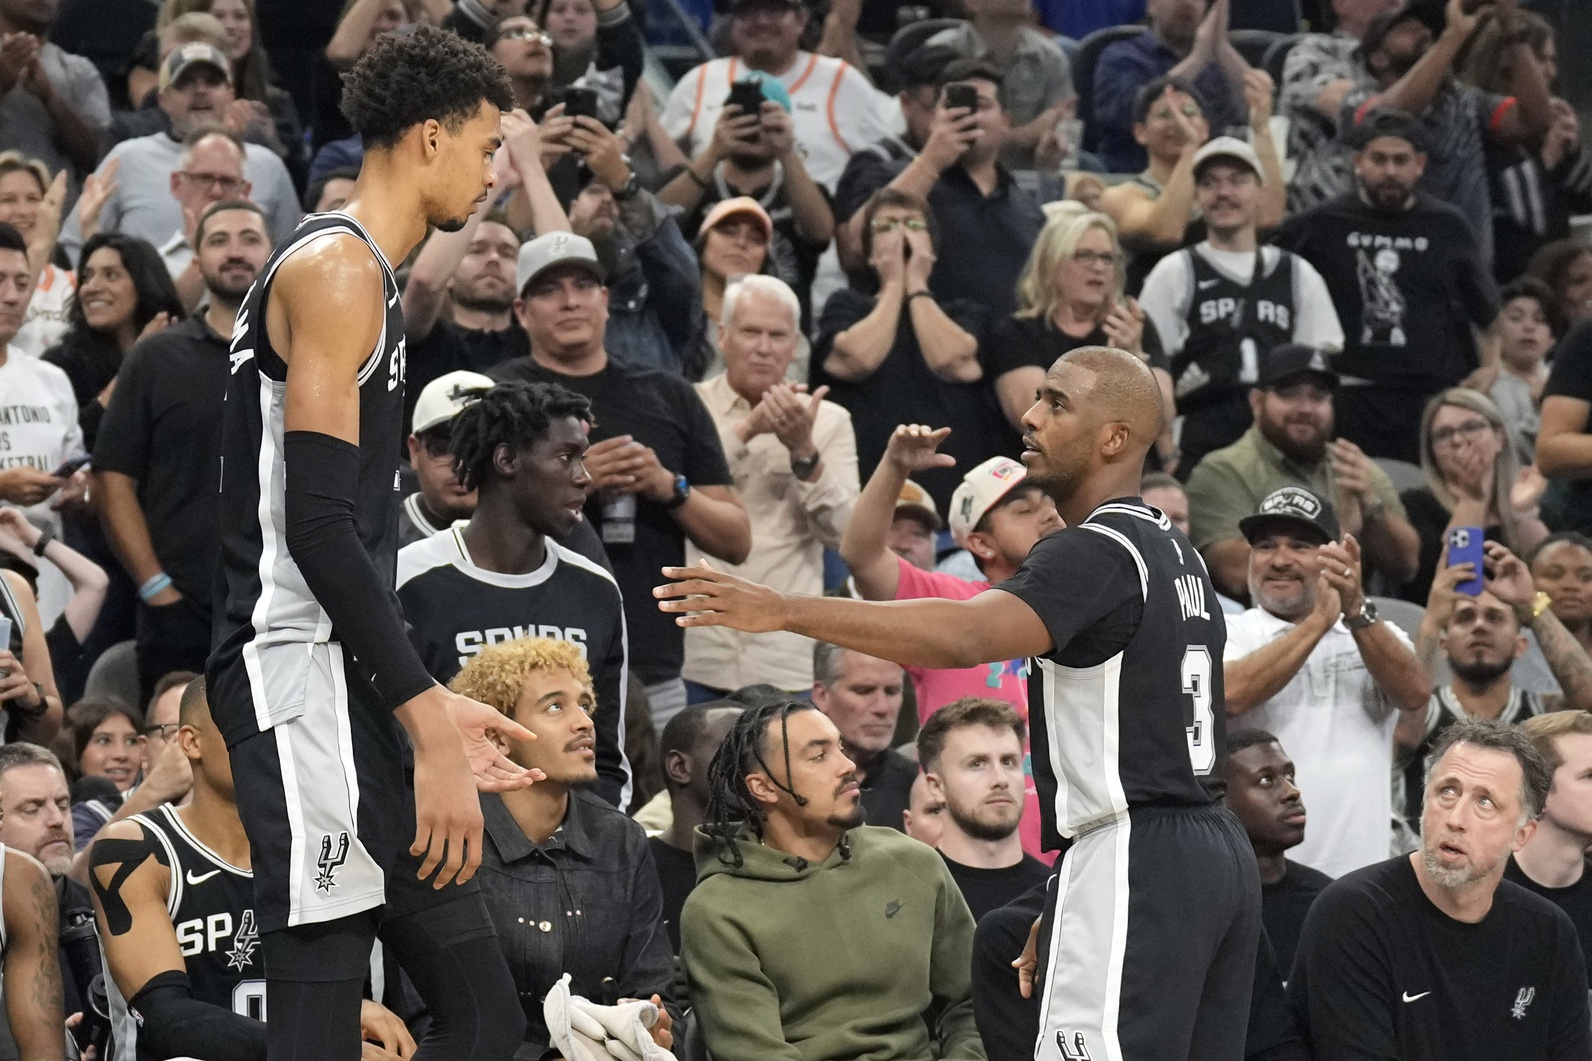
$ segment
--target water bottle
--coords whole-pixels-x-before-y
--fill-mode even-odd
[[[637,507],[635,494],[626,493],[616,493],[606,496],[602,506],[602,519],[601,538],[605,545],[627,545],[635,542],[635,519]]]

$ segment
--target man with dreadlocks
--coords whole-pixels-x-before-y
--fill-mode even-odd
[[[708,818],[695,834],[699,884],[685,902],[681,923],[682,956],[707,1049],[714,1057],[766,1061],[874,1058],[880,1061],[972,1061],[986,1057],[973,1020],[970,977],[974,922],[954,880],[935,850],[893,829],[864,825],[860,785],[834,724],[808,701],[782,700],[745,711],[736,721],[710,765]]]
[[[1242,1055],[1260,921],[1259,885],[1247,836],[1222,804],[1224,622],[1209,576],[1186,536],[1137,496],[1144,457],[1163,427],[1159,391],[1149,370],[1133,355],[1109,348],[1085,346],[1053,364],[1023,422],[1028,479],[1050,494],[1068,527],[1040,540],[1013,577],[967,601],[931,599],[885,602],[789,597],[708,568],[664,569],[675,582],[654,591],[682,626],[727,625],[743,630],[785,629],[912,667],[944,668],[1034,657],[1038,668],[1029,683],[1031,741],[1047,849],[1073,839],[1019,966],[1024,994],[1041,984],[1041,1019],[1035,1061],[1108,1057],[1131,1061],[1237,1061]]]
[[[484,647],[529,636],[573,642],[590,665],[595,689],[596,793],[622,811],[631,798],[631,774],[623,751],[629,655],[621,595],[612,573],[559,543],[581,519],[590,477],[583,466],[591,408],[587,399],[558,385],[512,381],[474,392],[451,422],[451,444],[458,481],[480,496],[471,520],[401,549],[398,557],[397,590],[417,651],[430,674],[444,685]]]

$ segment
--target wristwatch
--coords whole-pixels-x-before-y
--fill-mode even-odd
[[[1375,604],[1370,599],[1364,599],[1360,610],[1356,615],[1345,618],[1345,625],[1351,631],[1361,630],[1374,624],[1380,620]]]
[[[816,450],[810,455],[803,458],[791,458],[791,470],[797,479],[805,481],[810,477],[820,462],[822,455]]]
[[[685,474],[679,474],[674,477],[673,484],[673,493],[669,501],[665,503],[665,509],[672,510],[678,508],[685,504],[690,494],[690,484]]]
[[[615,200],[623,202],[634,198],[640,192],[640,185],[638,177],[634,170],[631,170],[627,179],[619,188],[612,190],[611,194]]]

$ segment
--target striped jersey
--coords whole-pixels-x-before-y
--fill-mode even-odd
[[[1221,797],[1225,732],[1222,660],[1226,624],[1200,554],[1161,512],[1132,497],[1102,504],[1082,523],[1040,540],[1014,577],[997,587],[1025,601],[1047,625],[1055,646],[1037,662],[1029,677],[1031,743],[1047,848],[1141,806],[1207,804]]]
[[[222,430],[220,538],[215,637],[210,671],[240,664],[247,668],[254,712],[240,718],[217,702],[217,722],[229,744],[299,714],[311,644],[338,640],[329,617],[311,592],[286,546],[283,422],[287,365],[269,342],[266,311],[276,271],[290,256],[317,241],[342,234],[364,241],[383,268],[386,311],[382,332],[358,372],[360,464],[354,511],[359,536],[377,571],[390,579],[395,569],[398,538],[398,449],[404,430],[403,396],[406,352],[400,294],[392,268],[365,229],[350,215],[335,212],[310,215],[272,256],[244,299],[234,330]]]

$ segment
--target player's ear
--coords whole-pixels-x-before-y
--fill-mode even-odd
[[[506,443],[501,443],[493,449],[493,469],[506,478],[513,478],[516,472],[518,460],[518,455],[514,447]]]

